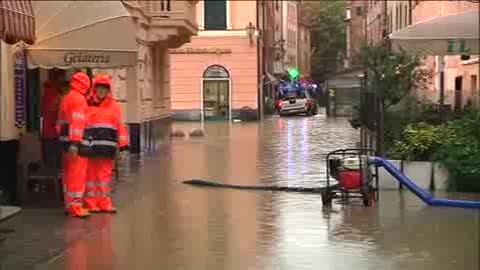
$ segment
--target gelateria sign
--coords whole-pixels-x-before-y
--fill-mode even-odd
[[[221,48],[195,48],[188,47],[179,49],[173,49],[168,51],[172,54],[230,54],[232,53],[231,49]]]
[[[110,56],[107,54],[102,53],[78,52],[73,53],[69,52],[65,53],[63,58],[65,64],[106,64],[110,63]]]

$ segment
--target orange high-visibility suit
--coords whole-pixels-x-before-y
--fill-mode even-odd
[[[92,92],[89,98],[90,112],[85,131],[84,139],[88,145],[88,156],[89,158],[87,170],[85,205],[91,212],[115,212],[111,198],[111,179],[114,162],[118,148],[120,152],[128,150],[128,133],[126,128],[122,121],[122,114],[120,105],[111,95],[112,82],[110,76],[103,74],[99,74],[93,79],[92,86]],[[109,90],[107,96],[100,100],[95,89],[97,85],[105,85]]]
[[[57,122],[57,130],[60,140],[63,144],[64,150],[62,157],[62,168],[63,166],[62,178],[64,186],[64,198],[66,211],[73,216],[80,217],[87,216],[88,212],[83,207],[83,198],[85,190],[85,183],[88,158],[81,155],[82,149],[82,141],[86,122],[88,115],[88,104],[85,96],[90,86],[90,80],[87,74],[80,72],[74,74],[70,82],[70,91],[63,99],[60,105],[59,116]],[[71,152],[72,146],[76,146],[78,150],[77,155]]]

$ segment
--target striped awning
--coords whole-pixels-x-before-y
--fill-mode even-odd
[[[33,44],[35,40],[35,20],[31,1],[7,0],[0,0],[0,38],[9,44],[14,44],[20,41],[23,41],[28,44]]]

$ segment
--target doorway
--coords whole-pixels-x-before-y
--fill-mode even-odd
[[[455,78],[455,94],[454,107],[455,111],[461,111],[461,110],[463,106],[463,97],[462,93],[463,85],[463,77],[461,76],[459,76]]]
[[[478,109],[480,105],[480,93],[477,88],[477,75],[471,75],[471,96],[475,105],[473,106]]]
[[[203,120],[216,121],[221,121],[230,120],[231,108],[230,103],[231,99],[230,86],[230,77],[228,71],[222,66],[215,65],[208,67],[203,76],[202,99],[202,110]]]
[[[228,120],[229,118],[230,105],[229,88],[229,82],[225,80],[204,80],[204,101],[203,99],[204,108],[203,106],[205,120]]]

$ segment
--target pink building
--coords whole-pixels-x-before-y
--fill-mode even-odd
[[[365,26],[366,28],[366,40],[367,44],[372,45],[377,45],[382,42],[383,42],[385,37],[387,33],[386,13],[387,9],[387,1],[368,0],[366,4],[367,9]]]
[[[463,61],[460,56],[445,56],[445,80],[445,104],[451,104],[454,109],[460,109],[470,102],[478,108],[480,104],[479,79],[479,56],[470,56],[470,60]],[[416,1],[413,11],[413,24],[436,17],[449,15],[464,12],[470,10],[479,10],[479,4],[472,1]],[[423,97],[434,102],[438,102],[439,98],[440,80],[439,67],[440,57],[429,56],[426,61],[426,65],[434,71],[434,82],[430,89],[422,93]]]
[[[191,42],[175,50],[171,50],[171,108],[176,119],[187,120],[200,120],[248,118],[257,119],[259,106],[258,97],[261,83],[261,48],[258,39],[258,1],[233,1],[209,0],[199,2],[197,6],[197,15],[200,31],[198,36],[192,38]]]
[[[305,10],[306,6],[303,1],[298,8],[298,42],[297,40],[298,47],[297,66],[301,73],[305,78],[309,78],[311,75],[311,55],[312,51],[311,44],[311,36],[312,18],[310,18]]]
[[[285,64],[289,67],[298,67],[298,33],[299,29],[298,20],[298,1],[283,1],[283,18],[285,18],[283,21],[283,35],[286,41],[286,47]]]
[[[309,73],[309,58],[310,46],[308,27],[302,27],[303,35],[299,36],[298,7],[300,1],[259,1],[249,0],[241,1],[206,0],[197,2],[197,21],[200,30],[198,36],[192,38],[191,42],[178,49],[170,50],[171,69],[171,111],[177,120],[225,120],[242,119],[247,120],[260,119],[272,102],[273,86],[276,82],[275,76],[280,76],[285,73],[289,67],[297,67],[302,64],[304,75]],[[300,37],[305,44],[300,48],[298,41]],[[304,56],[303,61],[299,62],[299,54]]]
[[[365,28],[367,9],[367,2],[363,1],[348,0],[347,5],[346,20],[348,21],[346,33],[347,37],[347,46],[346,53],[348,62],[347,64],[347,68],[358,66],[360,63],[358,55],[359,55],[361,47],[365,45],[366,37]]]

